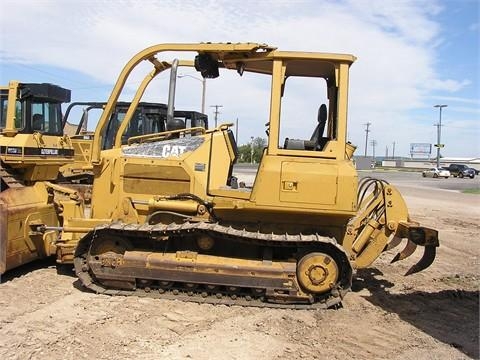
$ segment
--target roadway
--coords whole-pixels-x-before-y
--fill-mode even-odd
[[[466,178],[457,178],[451,177],[447,179],[441,178],[423,178],[420,171],[382,170],[363,170],[358,172],[360,178],[367,177],[368,176],[385,180],[393,185],[420,188],[428,188],[458,191],[461,191],[467,189],[480,189],[480,175],[475,177],[474,179]],[[247,186],[252,186],[254,181],[257,169],[257,165],[243,164],[235,165],[234,171],[234,175],[238,177],[239,181],[244,181]]]
[[[480,189],[480,176],[475,176],[475,179],[465,178],[457,178],[451,177],[447,179],[441,178],[423,178],[421,172],[390,170],[373,170],[371,171],[359,171],[359,176],[364,177],[369,176],[385,180],[395,185],[413,187],[431,188],[460,191],[467,189]]]

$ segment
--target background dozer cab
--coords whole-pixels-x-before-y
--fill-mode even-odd
[[[8,86],[0,87],[0,241],[0,275],[10,269],[35,259],[47,256],[55,253],[55,242],[59,231],[38,231],[37,225],[61,226],[62,220],[62,211],[69,208],[76,217],[81,215],[75,208],[79,208],[74,191],[49,183],[57,177],[60,166],[73,160],[73,150],[69,137],[63,135],[61,104],[70,101],[70,91],[51,84],[20,83],[12,80]],[[64,204],[59,202],[65,200]]]
[[[96,128],[92,148],[93,178],[92,219],[72,219],[70,230],[92,228],[79,242],[75,254],[75,270],[83,285],[96,292],[108,294],[136,294],[193,299],[200,301],[281,307],[326,307],[338,304],[351,285],[353,270],[369,266],[386,249],[399,244],[402,238],[407,238],[407,247],[393,260],[400,260],[411,254],[417,245],[425,246],[425,256],[408,271],[414,273],[427,267],[433,261],[438,240],[437,232],[411,221],[404,200],[394,187],[380,180],[367,179],[359,184],[351,158],[355,148],[347,142],[347,102],[349,69],[355,58],[350,55],[304,52],[285,52],[266,45],[253,43],[227,44],[163,44],[150,47],[134,56],[122,71]],[[264,79],[268,89],[264,96],[268,99],[268,141],[252,188],[238,188],[232,178],[232,168],[237,156],[237,147],[229,123],[212,129],[193,128],[131,138],[127,146],[121,146],[121,130],[117,133],[112,149],[102,150],[110,118],[126,80],[138,63],[151,61],[153,68],[135,94],[137,103],[151,79],[164,70],[171,69],[171,79],[175,79],[178,64],[192,62],[204,78],[222,78],[227,71],[235,71],[243,77],[238,81]],[[315,96],[315,110],[307,122],[299,116],[302,102],[313,88]],[[195,54],[193,58],[163,60],[164,52]],[[120,127],[126,127],[136,109],[134,102]],[[175,99],[174,80],[169,85],[169,99]],[[300,127],[309,128],[308,135],[300,136],[296,132]],[[234,93],[237,99],[250,94]],[[171,102],[167,116],[173,118]],[[286,100],[294,100],[290,109]],[[310,82],[308,86],[297,80]],[[223,91],[233,91],[230,86]]]
[[[93,175],[91,163],[91,155],[94,132],[88,131],[88,121],[90,112],[104,109],[106,102],[74,102],[67,107],[63,120],[64,133],[69,135],[74,149],[74,162],[66,164],[60,168],[60,173],[64,180],[88,183],[93,183]],[[126,144],[130,137],[157,133],[167,131],[167,105],[162,103],[140,102],[127,126],[124,130],[121,140],[122,145]],[[110,118],[102,145],[103,150],[109,149],[113,147],[113,143],[119,127],[125,116],[129,108],[131,103],[123,102],[118,102]],[[195,111],[179,110],[174,110],[174,118],[183,120],[186,128],[195,127],[202,127],[208,130],[208,119],[207,115]],[[82,115],[77,125],[70,120],[70,115],[75,107],[82,107]]]

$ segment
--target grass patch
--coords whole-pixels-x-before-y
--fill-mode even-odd
[[[462,190],[462,193],[473,194],[480,194],[480,188],[472,188],[468,189]]]

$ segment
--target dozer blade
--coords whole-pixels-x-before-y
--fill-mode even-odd
[[[425,249],[424,253],[422,257],[418,263],[414,265],[406,272],[405,276],[407,276],[421,271],[425,269],[430,266],[433,262],[436,256],[436,247],[434,246],[426,246]]]
[[[413,241],[409,240],[408,241],[404,249],[400,252],[392,259],[391,263],[394,263],[398,261],[403,260],[408,257],[412,255],[416,249],[417,246]]]
[[[401,237],[395,236],[394,236],[392,240],[387,244],[384,250],[385,251],[391,250],[392,249],[396,247],[401,243],[403,239]]]

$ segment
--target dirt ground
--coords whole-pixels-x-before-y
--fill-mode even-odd
[[[341,309],[310,311],[231,307],[134,297],[110,297],[82,291],[75,277],[68,273],[58,273],[52,261],[37,263],[6,274],[0,287],[0,359],[68,359],[89,358],[112,359],[346,359],[451,359],[479,358],[479,270],[480,196],[444,190],[431,190],[401,187],[402,192],[409,206],[412,217],[440,231],[441,246],[435,263],[422,273],[407,277],[402,274],[422,255],[420,250],[408,260],[392,265],[388,264],[394,253],[384,254],[371,269],[356,274],[353,289],[345,298]]]

